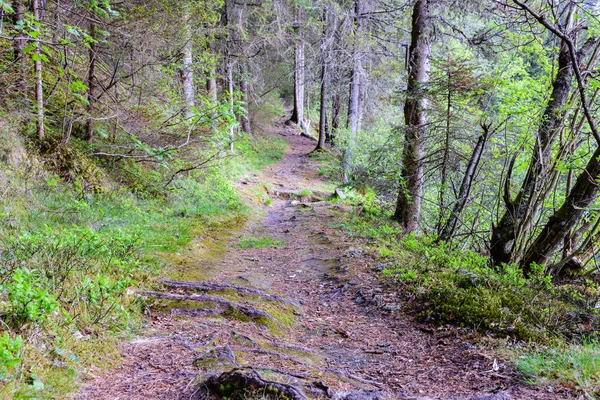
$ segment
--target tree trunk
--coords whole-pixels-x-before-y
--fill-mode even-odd
[[[425,90],[429,80],[431,49],[429,39],[431,28],[429,5],[429,0],[417,0],[414,6],[412,16],[412,25],[407,92],[404,113],[406,129],[403,154],[402,181],[400,186],[394,218],[399,221],[405,233],[416,232],[420,218],[423,190],[423,184],[425,148],[425,139],[427,131],[427,100]]]
[[[89,67],[87,77],[88,93],[87,97],[88,103],[88,118],[86,126],[86,131],[84,139],[88,142],[92,142],[93,138],[94,125],[93,120],[93,115],[95,103],[95,75],[97,51],[96,32],[96,27],[93,21],[90,25],[90,36],[92,39],[89,50]]]
[[[561,42],[557,74],[553,84],[552,94],[544,112],[538,131],[528,171],[523,181],[519,192],[514,201],[505,196],[506,209],[497,226],[493,226],[490,244],[490,254],[494,264],[518,262],[521,255],[516,250],[515,243],[524,237],[529,231],[525,226],[539,211],[539,202],[538,195],[548,176],[552,146],[563,126],[563,122],[567,109],[566,104],[569,98],[574,73],[568,46],[563,42]],[[586,56],[585,51],[580,57]]]
[[[210,102],[214,105],[217,103],[218,97],[217,79],[216,78],[217,75],[216,70],[214,63],[211,63],[209,74],[207,81],[207,89],[208,95]],[[216,54],[215,44],[212,41],[209,45],[209,48],[212,54]]]
[[[479,138],[473,151],[470,159],[467,165],[465,172],[459,191],[459,193],[453,208],[441,231],[438,241],[447,241],[451,239],[454,234],[462,213],[467,203],[473,182],[489,133],[489,126],[483,126],[484,133]]]
[[[560,209],[553,214],[528,250],[521,263],[523,269],[526,274],[531,271],[531,264],[534,263],[542,265],[547,263],[558,247],[564,240],[573,227],[578,223],[582,216],[597,198],[599,187],[598,180],[600,176],[600,146],[593,154],[585,168],[578,177],[569,195]],[[556,275],[561,272],[560,271],[549,271]]]
[[[331,130],[330,131],[329,138],[325,140],[333,146],[335,141],[335,136],[338,130],[340,125],[341,111],[342,106],[339,94],[335,92],[332,96],[331,104],[332,104]]]
[[[321,74],[320,108],[319,129],[319,134],[318,143],[316,149],[322,149],[325,147],[325,143],[327,132],[327,89],[328,91],[327,83],[327,63],[323,62]]]
[[[195,92],[193,68],[193,36],[190,25],[191,13],[189,5],[185,5],[184,38],[185,42],[183,48],[183,69],[181,73],[181,77],[183,86],[184,98],[185,105],[184,114],[185,119],[188,120],[193,117],[193,110],[195,106]]]
[[[24,102],[27,103],[27,86],[26,82],[27,68],[27,62],[24,53],[24,49],[28,40],[27,35],[20,31],[13,42],[15,65],[18,65],[18,75],[16,84],[17,90],[21,93]],[[24,16],[24,7],[23,0],[17,0],[13,2],[13,8],[15,12],[14,17],[14,24],[22,24]]]
[[[242,100],[245,105],[244,113],[241,117],[241,127],[243,131],[250,135],[252,134],[249,110],[249,89],[247,71],[246,65],[244,61],[240,61],[240,90],[242,93]]]
[[[228,93],[230,100],[230,111],[231,115],[234,115],[234,93],[233,70],[233,62],[231,58],[228,60],[226,68],[227,72],[228,89]],[[235,126],[231,125],[229,131],[230,129],[229,136],[229,148],[232,153],[234,150],[234,127]]]
[[[45,128],[44,121],[45,117],[44,112],[44,99],[43,88],[42,65],[42,47],[38,37],[36,40],[36,56],[34,62],[34,66],[36,78],[36,104],[37,118],[36,122],[38,139],[43,140],[45,133]],[[32,5],[35,20],[41,23],[40,17],[41,13],[40,4],[40,0],[33,0]]]
[[[300,36],[296,41],[295,46],[294,71],[294,105],[292,114],[290,121],[299,125],[301,125],[304,118],[304,104],[305,82],[305,69],[304,46],[303,40]]]
[[[362,32],[363,22],[363,0],[355,0],[355,22],[354,35],[355,39],[353,55],[353,63],[351,75],[351,79],[349,89],[349,96],[347,126],[349,137],[344,151],[342,163],[343,177],[343,182],[348,184],[349,180],[350,170],[352,166],[353,151],[356,134],[358,130],[359,115],[360,84],[362,65],[362,56],[360,46],[358,43],[360,33]]]

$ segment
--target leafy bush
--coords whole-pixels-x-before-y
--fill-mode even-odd
[[[0,336],[0,379],[5,379],[7,374],[13,368],[17,366],[21,363],[21,350],[23,346],[23,340],[21,336],[16,336],[15,338],[11,338],[8,332],[4,332],[2,336]]]
[[[5,311],[5,317],[10,325],[17,326],[30,322],[40,324],[44,322],[50,314],[57,310],[58,304],[56,297],[50,294],[47,289],[42,287],[43,283],[39,275],[39,271],[34,271],[24,268],[18,268],[12,272],[12,276],[7,284],[3,285],[0,289],[7,294],[8,302],[7,308]]]
[[[597,285],[589,281],[568,285],[553,284],[550,277],[544,276],[542,266],[533,266],[533,273],[527,279],[517,265],[507,265],[498,269],[490,267],[487,257],[473,252],[456,249],[445,243],[435,244],[434,238],[409,235],[398,241],[400,227],[368,210],[364,205],[368,203],[368,198],[360,201],[363,215],[353,216],[344,226],[353,235],[368,239],[380,256],[385,257],[388,267],[382,272],[390,279],[403,282],[404,294],[416,300],[409,303],[410,308],[420,319],[459,325],[486,333],[528,341],[553,342],[564,340],[577,340],[596,334],[596,329],[600,321],[600,310],[595,308],[599,292]]]

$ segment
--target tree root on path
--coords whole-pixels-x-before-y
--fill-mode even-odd
[[[294,303],[280,296],[268,293],[258,289],[243,287],[220,283],[200,282],[193,282],[173,280],[158,280],[157,283],[158,283],[171,288],[176,288],[193,289],[207,291],[230,290],[247,295],[253,295],[268,299],[269,300],[292,306],[296,306]]]
[[[265,379],[254,369],[250,367],[243,368],[236,368],[230,371],[217,376],[212,376],[202,384],[200,389],[197,393],[195,399],[203,399],[211,394],[229,398],[240,398],[245,395],[258,394],[266,398],[270,397],[274,398],[284,398],[292,400],[309,400],[300,389],[295,386]]]
[[[273,320],[273,317],[268,313],[250,306],[243,305],[232,302],[219,297],[203,295],[197,295],[193,294],[189,295],[158,292],[142,291],[137,293],[142,296],[179,301],[203,302],[212,303],[225,307],[225,309],[220,312],[227,311],[227,309],[239,312],[251,319],[256,319],[265,318],[269,320]],[[205,315],[210,313],[209,309],[196,309],[201,311],[197,311],[205,314]]]

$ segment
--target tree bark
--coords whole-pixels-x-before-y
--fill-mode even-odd
[[[341,113],[342,104],[341,103],[340,97],[338,93],[333,93],[331,101],[332,106],[331,127],[329,137],[325,140],[333,146],[335,143],[335,137],[340,125]]]
[[[181,77],[183,86],[184,98],[185,105],[184,114],[185,119],[188,120],[193,117],[193,110],[195,106],[195,92],[193,68],[193,34],[192,34],[190,21],[192,17],[191,14],[190,6],[186,4],[185,7],[184,35],[185,42],[183,48],[183,69],[181,73]]]
[[[87,77],[88,95],[87,94],[88,108],[88,118],[86,126],[86,131],[84,139],[88,142],[92,142],[93,138],[94,125],[93,118],[94,108],[96,99],[95,94],[96,83],[95,82],[95,74],[97,53],[96,30],[96,25],[92,22],[90,25],[90,36],[92,39],[89,50],[89,65]]]
[[[363,0],[355,0],[355,19],[354,38],[355,40],[353,54],[353,64],[351,73],[351,77],[349,89],[349,96],[347,126],[349,137],[344,151],[342,163],[343,177],[343,182],[348,184],[350,176],[350,170],[352,166],[353,149],[355,145],[355,139],[358,129],[359,117],[360,84],[362,65],[362,57],[360,45],[358,42],[360,33],[362,32],[363,24]]]
[[[400,223],[405,234],[417,231],[420,217],[423,191],[423,185],[425,146],[425,139],[427,131],[427,100],[425,90],[429,81],[430,63],[430,34],[431,28],[429,4],[429,0],[417,0],[413,8],[412,25],[407,92],[404,113],[406,129],[403,153],[402,181],[400,186],[394,218]]]
[[[241,117],[241,127],[243,131],[250,135],[252,134],[250,117],[249,110],[249,89],[247,71],[246,65],[244,61],[240,61],[240,90],[242,93],[242,100],[245,105],[244,113]]]
[[[600,146],[593,154],[585,168],[578,177],[569,195],[562,206],[549,219],[547,223],[529,248],[521,263],[523,269],[526,274],[531,271],[531,264],[534,263],[542,265],[547,263],[558,247],[564,240],[570,231],[579,221],[581,217],[596,199],[598,195],[599,187],[598,180],[600,176]],[[551,271],[556,275],[561,271]]]
[[[550,171],[550,161],[552,146],[563,127],[564,117],[568,110],[566,106],[571,90],[574,72],[570,51],[566,43],[561,42],[558,64],[558,71],[553,83],[552,93],[543,115],[542,120],[537,132],[536,140],[527,173],[523,181],[519,192],[514,200],[505,197],[505,211],[497,225],[493,226],[490,244],[490,254],[494,265],[505,263],[519,262],[522,255],[516,248],[515,244],[528,234],[527,222],[539,213],[539,204],[541,200],[537,197],[546,182]],[[591,48],[584,46],[578,54],[580,61],[588,54]]]
[[[305,82],[305,68],[304,45],[302,38],[300,37],[296,39],[295,47],[294,70],[294,105],[292,115],[289,121],[301,126],[304,118],[304,104]]]
[[[475,175],[482,156],[485,145],[489,135],[489,126],[483,126],[484,133],[479,137],[466,168],[460,188],[458,196],[449,216],[444,225],[439,236],[438,241],[447,241],[451,239],[455,232],[462,213],[467,203]]]
[[[36,121],[38,138],[41,142],[45,135],[45,128],[44,121],[45,117],[44,106],[43,81],[42,70],[42,47],[38,37],[36,40],[36,58],[34,61],[34,66],[36,78],[36,111],[37,117]],[[32,0],[32,6],[35,20],[41,23],[40,15],[41,17],[40,0]]]
[[[27,86],[26,82],[27,68],[27,62],[24,53],[24,49],[28,40],[27,35],[20,31],[13,42],[15,65],[18,65],[18,75],[16,85],[17,89],[21,94],[25,104],[27,101]],[[24,16],[24,7],[23,0],[15,0],[13,3],[13,8],[15,12],[14,19],[15,24],[22,24]]]

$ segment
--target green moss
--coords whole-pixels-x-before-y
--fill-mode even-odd
[[[252,235],[250,236],[246,236],[241,238],[237,245],[240,249],[261,248],[279,248],[285,246],[285,241],[275,239],[271,237],[265,236],[256,236]]]

